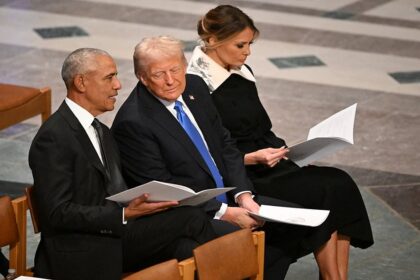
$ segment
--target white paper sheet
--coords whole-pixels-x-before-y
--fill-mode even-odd
[[[300,166],[304,166],[310,163],[328,155],[346,146],[354,144],[353,137],[354,123],[357,105],[356,103],[337,113],[331,116],[310,129],[308,134],[307,141],[289,147],[290,152],[286,156]]]
[[[106,198],[109,200],[115,201],[120,203],[125,204],[145,193],[149,193],[149,197],[148,201],[154,202],[155,201],[172,201],[170,200],[180,201],[180,205],[197,205],[202,203],[219,195],[234,189],[234,187],[226,188],[217,188],[204,190],[197,193],[187,187],[180,185],[156,181],[152,181],[142,185],[132,188]]]
[[[260,208],[259,213],[255,213],[249,212],[252,217],[266,221],[277,222],[298,225],[314,227],[318,226],[324,222],[328,216],[330,211],[328,210],[311,209],[299,208],[285,207],[266,205],[261,205]]]
[[[34,277],[24,276],[20,276],[14,279],[19,280],[31,280],[42,279],[47,280],[49,279],[43,278]]]

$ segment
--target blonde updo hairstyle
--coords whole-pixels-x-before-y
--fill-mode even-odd
[[[202,46],[206,49],[214,48],[224,43],[248,27],[254,32],[254,40],[259,36],[259,31],[254,24],[253,20],[238,8],[230,5],[220,5],[215,8],[208,11],[197,23],[197,31],[201,41]],[[209,46],[209,39],[212,37],[216,38],[217,44]]]

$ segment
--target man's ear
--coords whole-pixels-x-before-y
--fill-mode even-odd
[[[73,82],[74,85],[77,90],[77,91],[81,92],[85,92],[86,91],[85,80],[84,76],[80,74],[79,74],[74,77]]]
[[[139,76],[137,76],[144,86],[145,84],[146,88],[148,86],[148,82],[146,78],[144,73],[140,74],[136,74]]]

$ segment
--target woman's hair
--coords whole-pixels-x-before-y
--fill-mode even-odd
[[[254,38],[258,37],[259,31],[254,24],[253,20],[238,8],[230,5],[220,5],[215,8],[208,11],[205,16],[200,19],[197,24],[197,31],[200,38],[202,40],[206,47],[208,47],[209,38],[214,36],[220,44],[227,40],[228,40],[248,27],[254,32]]]
[[[179,40],[173,37],[169,36],[158,36],[152,37],[143,38],[142,41],[135,46],[134,55],[133,53],[134,70],[137,77],[141,72],[146,70],[148,65],[153,61],[164,58],[168,58],[177,55],[179,55],[186,64],[186,59],[183,52],[183,43]]]

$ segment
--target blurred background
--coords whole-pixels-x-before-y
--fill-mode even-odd
[[[420,279],[420,151],[420,0],[240,0],[226,1],[204,0],[118,0],[0,0],[0,82],[35,87],[49,86],[52,90],[52,112],[56,110],[65,97],[66,91],[60,76],[62,62],[69,53],[78,47],[94,47],[106,50],[115,58],[123,87],[119,93],[116,109],[101,116],[101,120],[110,126],[117,111],[137,82],[133,73],[132,56],[134,47],[143,37],[169,34],[184,41],[187,59],[197,42],[196,23],[202,14],[219,4],[231,4],[239,7],[253,18],[262,34],[252,47],[252,53],[247,62],[253,69],[262,101],[272,119],[275,132],[291,144],[306,138],[309,129],[323,119],[353,104],[358,103],[354,133],[355,143],[316,164],[340,167],[351,174],[361,189],[373,227],[375,244],[367,250],[352,249],[349,279]],[[23,194],[23,187],[33,182],[27,159],[30,144],[41,123],[39,116],[0,131],[0,193],[16,197]],[[291,266],[286,279],[319,279],[313,256],[307,256]],[[31,235],[28,246],[28,264],[32,264],[39,236]],[[28,218],[28,230],[33,230]]]

